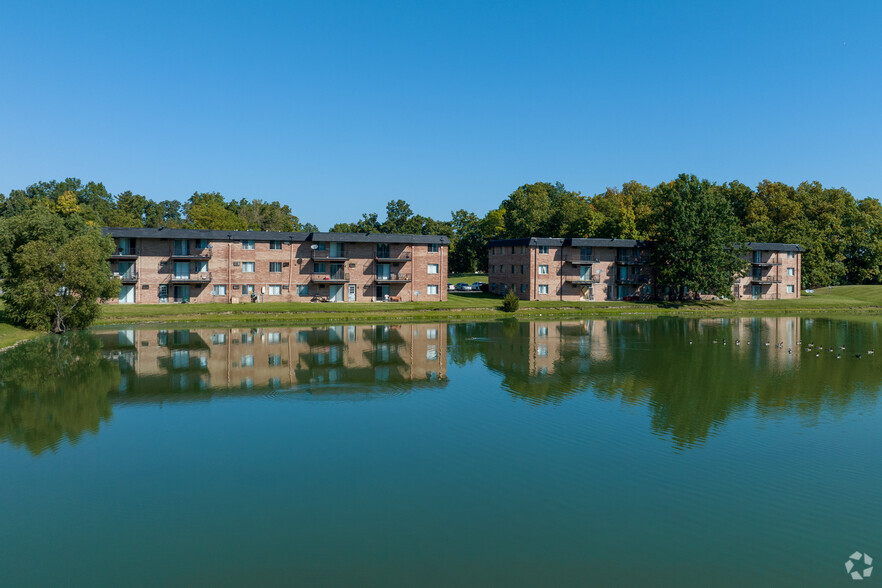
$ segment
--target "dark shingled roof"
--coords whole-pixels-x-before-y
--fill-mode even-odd
[[[430,244],[449,244],[449,238],[442,235],[409,235],[370,233],[284,232],[252,231],[238,231],[158,228],[128,228],[104,227],[102,232],[114,237],[133,238],[198,239],[205,239],[215,241],[236,241],[245,240],[268,241],[275,240],[300,242],[321,241],[348,242]]]
[[[649,246],[653,242],[626,239],[588,238],[545,238],[530,237],[526,238],[490,240],[487,247],[502,246],[550,246],[557,247],[562,246],[585,247],[620,247],[624,248]],[[757,243],[749,242],[745,244],[749,250],[792,252],[803,252],[804,248],[797,244],[769,243]]]
[[[767,243],[755,243],[749,242],[745,244],[749,250],[755,250],[793,252],[803,252],[804,248],[797,244]]]
[[[625,248],[630,247],[641,246],[646,243],[641,241],[626,239],[590,238],[544,238],[531,237],[526,238],[491,240],[488,244],[489,247],[498,246],[543,246],[606,247],[621,247]]]

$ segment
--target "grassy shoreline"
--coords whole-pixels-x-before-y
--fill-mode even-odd
[[[649,318],[660,316],[708,317],[790,315],[848,315],[869,317],[882,314],[882,286],[840,286],[820,289],[814,295],[805,295],[798,300],[720,301],[706,301],[683,303],[651,302],[591,302],[587,303],[522,301],[518,312],[513,315],[500,311],[501,299],[493,295],[478,293],[450,293],[446,302],[337,304],[295,303],[152,305],[106,305],[94,326],[148,324],[201,324],[219,326],[245,324],[316,324],[380,322],[445,322],[471,320],[494,320],[513,317],[522,319],[549,318]],[[39,332],[19,328],[5,322],[0,308],[0,352],[24,341],[43,335]]]
[[[500,311],[501,299],[493,295],[474,293],[449,293],[447,302],[333,304],[299,303],[151,305],[106,306],[96,325],[144,323],[180,323],[203,322],[235,324],[246,322],[285,323],[310,323],[380,321],[448,320],[549,317],[672,316],[709,316],[804,314],[882,314],[882,286],[842,286],[807,295],[797,300],[721,301],[706,301],[682,303],[654,302],[599,302],[581,303],[554,301],[522,301],[519,311],[513,315]]]

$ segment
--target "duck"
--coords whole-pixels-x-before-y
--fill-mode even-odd
[[[874,350],[872,349],[866,351],[867,355],[872,355],[874,354]]]
[[[836,357],[836,359],[840,359],[841,358],[841,354],[837,354]]]
[[[862,355],[860,354],[855,354],[855,358],[860,359],[861,359]]]

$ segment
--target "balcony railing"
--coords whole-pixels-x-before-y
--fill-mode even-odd
[[[185,259],[207,260],[212,257],[212,249],[207,248],[202,250],[185,250],[187,251],[178,250],[174,251],[171,256],[172,258]]]
[[[397,256],[385,255],[387,256],[378,255],[374,257],[375,261],[382,262],[393,262],[404,263],[410,261],[411,257],[410,253],[404,253]]]
[[[349,259],[349,258],[344,251],[318,250],[312,250],[311,255],[312,259],[319,260],[345,260]]]
[[[767,276],[751,276],[750,281],[756,284],[768,284],[781,283],[782,281],[781,277]]]
[[[759,267],[765,267],[780,266],[781,264],[780,262],[768,261],[751,261],[752,265]]]
[[[565,282],[573,284],[591,284],[600,283],[601,279],[600,275],[589,275],[587,276],[565,276],[564,278]]]
[[[649,280],[648,276],[638,275],[631,275],[627,276],[616,276],[616,282],[620,284],[639,284],[648,283]]]
[[[138,249],[131,247],[126,248],[117,248],[111,255],[112,258],[120,258],[137,257],[139,254]]]
[[[648,263],[648,259],[644,257],[630,256],[621,256],[616,258],[616,263],[620,265],[642,265]]]
[[[316,283],[344,283],[349,282],[349,273],[339,271],[329,274],[310,274],[310,281]]]
[[[580,255],[569,255],[565,257],[565,262],[575,265],[589,265],[594,263],[599,260],[595,257],[588,257]]]
[[[138,273],[133,271],[128,271],[121,273],[113,273],[114,277],[120,279],[122,283],[136,283],[138,280]]]
[[[411,281],[411,275],[403,273],[392,273],[385,275],[376,275],[376,282],[399,282],[403,283]]]
[[[202,272],[202,273],[183,275],[172,275],[170,278],[170,282],[175,283],[207,283],[211,282],[211,272]]]

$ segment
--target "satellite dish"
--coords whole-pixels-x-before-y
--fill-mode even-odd
[[[319,246],[317,244],[313,244],[312,246],[311,244],[311,249],[313,250],[317,250]]]

